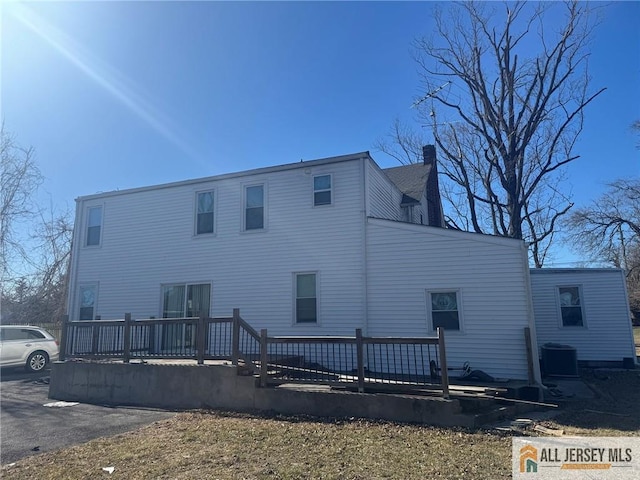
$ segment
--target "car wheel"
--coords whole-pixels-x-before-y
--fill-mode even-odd
[[[43,370],[46,366],[49,360],[48,355],[44,352],[40,351],[36,351],[31,354],[28,358],[26,365],[26,370],[30,372],[39,372]]]

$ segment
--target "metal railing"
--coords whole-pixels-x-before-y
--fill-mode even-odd
[[[262,386],[285,383],[313,383],[338,386],[351,386],[361,392],[367,389],[413,390],[418,389],[439,389],[448,398],[449,388],[443,329],[438,329],[438,337],[403,338],[399,337],[363,337],[361,329],[357,329],[354,337],[311,336],[307,337],[269,337],[263,328],[260,338],[260,381]]]
[[[140,319],[132,320],[129,313],[121,320],[64,321],[60,352],[61,359],[76,358],[109,359],[118,358],[128,363],[131,359],[195,359],[200,365],[206,360],[232,360],[235,364],[243,357],[245,352],[258,358],[259,342],[259,334],[240,317],[238,309],[234,309],[232,317],[198,317],[170,319]]]
[[[447,398],[449,390],[443,329],[438,329],[437,337],[400,338],[366,337],[357,328],[354,337],[314,336],[300,337],[268,336],[266,328],[259,333],[240,317],[239,309],[234,309],[232,317],[206,318],[152,319],[132,320],[129,313],[121,320],[63,321],[60,358],[122,359],[126,363],[133,359],[194,359],[201,365],[206,360],[229,360],[236,366],[241,360],[250,368],[260,373],[260,386],[288,383],[311,383],[351,387],[360,391],[385,388],[397,390],[438,389]]]

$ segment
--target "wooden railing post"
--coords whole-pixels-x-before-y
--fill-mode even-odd
[[[441,385],[444,398],[449,398],[449,388],[448,371],[446,357],[445,345],[444,330],[442,327],[438,327],[437,331],[438,335],[439,357],[441,372]]]
[[[531,334],[530,327],[525,327],[524,330],[526,351],[527,357],[528,381],[531,386],[535,383],[533,351],[532,352]]]
[[[240,352],[240,316],[239,309],[235,308],[233,310],[232,337],[232,364],[237,366]]]
[[[357,360],[358,389],[359,394],[364,392],[365,379],[364,378],[364,352],[362,334],[362,329],[357,327],[356,332],[356,338]]]
[[[124,363],[129,363],[131,355],[130,356],[131,348],[131,313],[125,313],[124,320],[123,350],[123,359]]]
[[[205,319],[203,315],[199,315],[196,333],[197,335],[196,339],[197,361],[198,365],[204,365],[205,347]]]
[[[59,353],[59,361],[63,361],[65,360],[67,344],[68,326],[69,321],[69,317],[66,313],[62,318],[62,326],[60,338]]]
[[[93,356],[97,356],[98,352],[99,329],[99,324],[95,322],[92,326],[92,350],[91,352]]]
[[[261,329],[260,344],[260,387],[267,387],[268,369],[268,344],[267,329]]]

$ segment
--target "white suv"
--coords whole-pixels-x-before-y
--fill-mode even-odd
[[[57,340],[47,331],[39,327],[18,325],[0,325],[0,366],[25,366],[26,370],[30,372],[39,372],[43,370],[50,361],[54,361],[58,359],[59,351]]]

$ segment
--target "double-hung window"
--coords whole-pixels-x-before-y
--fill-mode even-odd
[[[428,299],[431,327],[435,332],[439,326],[446,330],[460,330],[461,321],[461,317],[459,297],[459,292],[455,290],[447,291],[428,292]]]
[[[96,206],[87,208],[87,221],[86,240],[85,242],[86,246],[100,246],[102,221],[102,206]]]
[[[584,315],[582,301],[581,288],[578,286],[559,286],[558,290],[561,318],[563,327],[572,326],[584,326]]]
[[[164,285],[162,291],[163,305],[162,318],[179,318],[204,316],[208,318],[210,309],[210,299],[211,285],[207,283],[203,284],[188,284]]]
[[[264,185],[254,185],[245,187],[245,199],[244,226],[246,231],[263,229],[265,224],[265,216],[264,207],[265,203],[264,192]]]
[[[314,206],[328,205],[332,204],[332,179],[331,175],[327,174],[328,175],[318,175],[313,177],[314,189]]]
[[[317,304],[317,277],[316,273],[297,273],[294,275],[295,279],[295,323],[317,323],[318,319]]]
[[[209,191],[205,192],[200,192],[196,194],[196,235],[214,233],[214,191]]]

